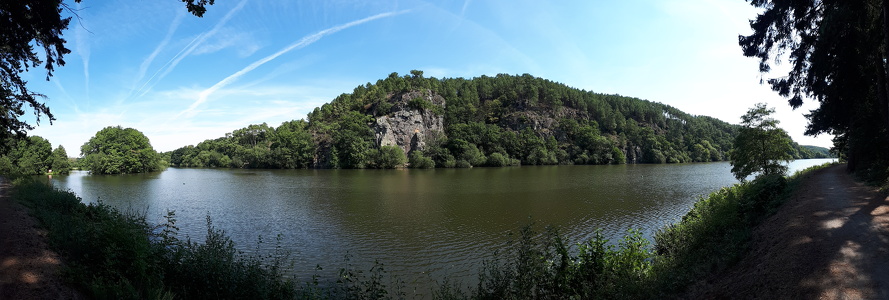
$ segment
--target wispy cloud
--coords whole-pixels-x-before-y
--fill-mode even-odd
[[[137,84],[143,80],[147,70],[160,52],[166,48],[175,32],[178,28],[186,14],[183,10],[177,10],[178,12],[168,28],[167,32],[163,40],[156,46],[154,50],[140,65],[139,71],[135,80],[133,85]],[[143,84],[140,89],[146,87]],[[130,94],[135,92],[131,90]]]
[[[245,32],[235,32],[232,30],[224,30],[221,32],[217,33],[213,39],[206,42],[200,47],[197,48],[193,53],[194,55],[207,54],[216,52],[226,48],[235,47],[239,56],[244,57],[250,56],[260,48],[258,44],[251,35]]]
[[[246,0],[242,0],[208,31],[196,37],[169,61],[156,72],[137,90],[138,96],[142,96],[156,84],[156,82],[160,80],[170,73],[184,58],[190,55],[210,37],[214,35],[239,11],[244,7],[247,1]]]
[[[52,99],[57,100],[60,98],[65,101],[64,103],[70,111],[79,112],[79,108],[77,104],[70,95],[65,88],[61,78],[54,78],[51,82],[58,89],[62,96],[62,97],[58,97]],[[54,105],[55,108],[55,104]]]
[[[465,0],[463,5],[461,9],[460,15],[461,19],[465,17],[466,12],[472,1],[473,0]]]
[[[193,116],[197,107],[206,102],[209,96],[220,89],[234,82],[242,76],[270,61],[275,59],[280,56],[296,49],[302,48],[311,44],[319,40],[323,37],[351,27],[375,20],[402,14],[408,12],[407,10],[383,13],[329,28],[304,37],[292,44],[271,55],[265,57],[232,74],[210,87],[202,91],[195,102],[190,105],[187,109],[179,113],[177,117],[184,115],[189,116]]]
[[[253,124],[266,123],[272,126],[276,126],[285,121],[303,118],[314,108],[323,104],[343,89],[316,82],[305,85],[279,85],[265,86],[261,89],[247,88],[240,86],[230,86],[219,91],[213,96],[240,99],[254,99],[230,103],[221,102],[208,109],[202,109],[200,118],[174,118],[169,115],[155,111],[156,107],[169,107],[184,101],[194,100],[202,90],[182,87],[173,90],[159,91],[150,95],[158,102],[136,104],[127,116],[128,123],[123,124],[142,130],[149,138],[157,151],[168,151],[187,145],[222,136],[227,132]]]
[[[84,27],[83,21],[81,19],[80,25],[75,28],[75,48],[82,61],[83,67],[84,84],[88,100],[89,98],[89,92],[90,74],[89,69],[90,57],[89,32]],[[80,3],[76,3],[76,8],[78,11],[82,9]]]

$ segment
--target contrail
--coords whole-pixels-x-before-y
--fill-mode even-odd
[[[87,100],[90,101],[90,72],[89,68],[91,51],[87,33],[88,31],[84,27],[82,20],[80,26],[75,29],[76,44],[75,45],[77,51],[82,60],[85,86]],[[76,3],[76,10],[81,10],[81,3]]]
[[[157,56],[169,43],[173,35],[178,28],[184,18],[185,14],[183,11],[179,10],[179,11],[168,29],[167,33],[163,40],[159,43],[151,54],[144,60],[140,66],[138,75],[135,81],[134,79],[134,85],[141,81],[144,77],[146,73],[148,68]],[[130,90],[130,96],[135,92],[140,92],[146,85],[142,85],[139,90]],[[129,98],[129,95],[126,97]]]
[[[472,1],[473,0],[465,0],[463,5],[461,11],[460,15],[461,19],[464,18],[467,10]]]
[[[375,20],[405,13],[410,10],[404,10],[400,11],[383,13],[329,28],[307,36],[269,56],[263,58],[234,73],[207,89],[201,92],[197,100],[185,110],[179,113],[176,117],[187,114],[190,116],[194,114],[193,111],[200,105],[204,103],[211,94],[235,81],[242,76],[264,64],[280,56],[293,50],[305,47],[319,40],[323,37],[351,27]]]
[[[237,4],[238,5],[226,14],[220,21],[216,23],[212,29],[200,35],[193,40],[182,50],[149,78],[138,90],[143,92],[137,96],[143,96],[154,84],[149,87],[149,83],[156,78],[159,80],[163,78],[171,72],[178,64],[182,60],[189,55],[208,38],[214,35],[231,19],[234,14],[243,8],[247,1],[243,0]]]

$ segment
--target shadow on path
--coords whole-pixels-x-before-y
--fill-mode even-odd
[[[804,177],[796,192],[778,212],[755,229],[750,251],[737,265],[722,276],[711,280],[699,291],[702,298],[785,299],[889,299],[889,198],[882,197],[875,189],[856,182],[845,171],[845,165],[838,165],[810,173]]]
[[[63,284],[59,274],[61,264],[57,254],[49,249],[44,237],[44,233],[36,227],[36,221],[28,215],[26,209],[19,204],[14,202],[8,194],[9,186],[5,179],[0,178],[0,299],[83,299],[77,292]]]

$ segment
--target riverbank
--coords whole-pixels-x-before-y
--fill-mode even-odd
[[[876,188],[855,181],[845,171],[844,165],[837,165],[807,174],[786,204],[779,211],[756,228],[753,235],[750,250],[736,266],[712,276],[695,287],[687,298],[798,299],[889,299],[889,238],[889,199]]]
[[[201,295],[211,298],[314,298],[407,297],[397,279],[391,278],[377,266],[370,270],[342,269],[335,278],[314,278],[309,282],[290,282],[281,275],[287,264],[286,256],[250,256],[236,251],[230,238],[210,224],[204,243],[178,239],[174,215],[169,215],[166,223],[158,225],[148,224],[143,217],[118,211],[105,205],[84,205],[74,194],[50,189],[41,183],[27,183],[17,187],[19,200],[28,204],[50,233],[52,244],[62,251],[69,265],[65,274],[82,290],[97,298],[195,298]],[[497,251],[497,257],[481,266],[479,285],[467,287],[440,282],[441,288],[433,291],[415,291],[409,297],[460,298],[541,298],[550,297],[663,298],[675,297],[684,292],[686,286],[712,274],[721,272],[739,260],[748,248],[752,228],[770,212],[774,211],[797,182],[798,176],[787,181],[784,177],[771,177],[722,189],[697,202],[692,210],[678,223],[658,232],[653,247],[635,231],[614,245],[600,235],[578,246],[567,245],[555,229],[539,235],[528,227],[515,242]]]

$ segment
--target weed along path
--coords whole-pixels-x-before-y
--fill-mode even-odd
[[[83,298],[72,289],[63,284],[59,274],[60,262],[57,254],[50,250],[41,232],[36,226],[36,220],[30,216],[22,205],[14,202],[9,195],[9,183],[4,179],[0,178],[0,299],[79,299]]]
[[[754,230],[750,252],[736,266],[725,273],[693,288],[691,298],[782,299],[889,299],[889,198],[883,197],[873,188],[854,181],[845,171],[845,165],[839,165],[811,172],[798,186],[796,192],[779,211]]]

